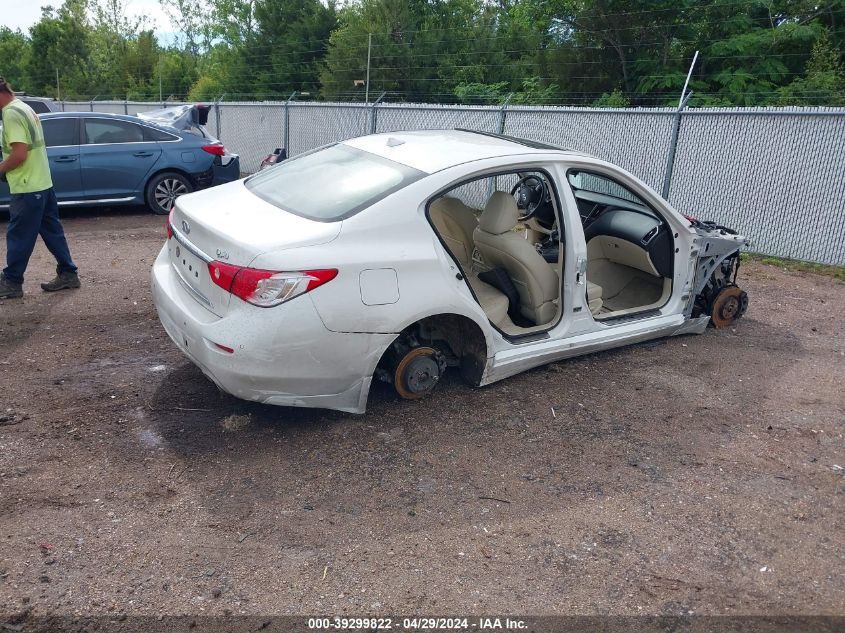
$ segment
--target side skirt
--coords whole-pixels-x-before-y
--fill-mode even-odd
[[[535,367],[568,358],[624,346],[653,339],[684,334],[704,333],[709,321],[709,316],[688,319],[680,315],[673,315],[655,320],[650,319],[639,328],[626,327],[624,332],[616,332],[605,330],[562,339],[553,343],[546,341],[534,346],[530,349],[506,350],[489,359],[480,385],[489,384]]]

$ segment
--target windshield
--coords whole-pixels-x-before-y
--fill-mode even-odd
[[[651,208],[637,195],[611,178],[595,173],[576,170],[570,170],[567,175],[568,180],[576,198],[593,202],[600,202],[604,204],[613,204],[641,212],[652,216],[657,217]]]
[[[284,161],[269,169],[259,172],[245,181],[247,188],[262,199],[282,209],[309,219],[320,221],[334,221],[347,218],[392,193],[404,187],[425,175],[423,172],[358,149],[340,144]]]

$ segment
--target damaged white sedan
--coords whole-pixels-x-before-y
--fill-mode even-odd
[[[588,155],[515,138],[454,130],[378,134],[345,141],[282,162],[247,179],[178,198],[168,222],[168,238],[152,269],[153,297],[164,328],[179,348],[223,390],[241,398],[270,404],[334,409],[363,414],[373,378],[388,380],[403,398],[419,398],[433,391],[445,371],[458,370],[472,385],[485,385],[544,363],[659,337],[703,332],[709,322],[725,327],[745,312],[748,296],[736,286],[740,248],[748,242],[730,229],[684,217],[644,183],[621,168]]]

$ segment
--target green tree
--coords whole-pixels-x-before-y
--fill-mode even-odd
[[[840,60],[841,56],[840,51],[833,46],[829,33],[826,29],[815,43],[803,77],[798,78],[788,85],[780,89],[780,93],[778,101],[779,105],[830,105],[841,106],[845,105],[845,71]]]
[[[2,76],[9,82],[15,90],[33,90],[28,85],[29,81],[28,68],[30,61],[31,50],[28,38],[19,30],[14,31],[4,26],[0,28],[0,60],[2,60]]]
[[[42,8],[42,17],[30,30],[31,50],[39,52],[30,56],[28,70],[32,92],[40,95],[56,97],[56,74],[58,70],[62,98],[89,98],[94,96],[90,74],[91,40],[91,30],[87,15],[88,4],[86,0],[66,0],[58,10],[48,7]]]
[[[64,98],[116,97],[161,98],[285,98],[294,90],[328,99],[364,100],[368,50],[370,54],[370,98],[386,90],[389,100],[484,103],[551,103],[652,106],[676,104],[694,52],[701,52],[691,79],[693,105],[842,104],[845,0],[345,0],[339,9],[325,0],[159,0],[171,18],[177,42],[163,49],[141,19],[127,18],[128,0],[64,0],[58,9],[47,8],[28,34],[0,27],[0,54],[5,62],[2,71],[16,87],[47,96],[55,95],[57,70]]]
[[[128,99],[137,100],[146,100],[158,93],[158,77],[159,61],[163,54],[162,50],[152,30],[144,30],[127,42],[123,69],[125,80],[124,93]]]
[[[199,57],[200,53],[210,45],[213,34],[211,7],[205,0],[159,0],[160,5],[169,18],[176,32],[179,39],[177,43],[181,48],[195,59]]]
[[[89,13],[92,17],[89,33],[90,43],[90,55],[88,61],[89,74],[92,79],[92,90],[103,98],[124,97],[130,80],[127,66],[130,44],[136,38],[139,31],[146,20],[142,17],[127,17],[127,0],[98,0],[89,4]]]
[[[386,91],[392,99],[409,100],[484,102],[521,89],[525,79],[536,75],[531,63],[527,63],[521,49],[526,47],[527,29],[515,14],[516,3],[505,0],[495,4],[478,0],[443,0],[439,2],[403,2],[396,0],[364,0],[357,4],[347,5],[339,15],[339,28],[332,34],[331,45],[321,79],[325,98],[360,98],[364,96],[367,63],[368,37],[372,34],[372,52],[370,68],[371,95]]]
[[[253,32],[246,37],[240,67],[254,90],[268,97],[285,97],[295,90],[315,94],[319,91],[319,69],[328,48],[328,39],[336,24],[336,11],[333,3],[324,4],[318,0],[289,0],[282,2],[271,0],[259,0],[254,7],[255,26]]]
[[[630,106],[630,101],[618,87],[610,93],[605,93],[592,104],[594,107],[613,108],[626,108]]]

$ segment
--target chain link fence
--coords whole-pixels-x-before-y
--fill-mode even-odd
[[[751,250],[768,255],[845,266],[845,110],[829,108],[692,109],[681,112],[671,108],[623,109],[517,106],[461,106],[420,104],[289,102],[224,102],[213,104],[207,128],[240,156],[243,172],[257,171],[261,160],[276,147],[286,147],[290,157],[326,144],[369,133],[408,130],[465,128],[526,138],[581,151],[618,164],[660,192],[664,186],[675,125],[679,125],[668,198],[679,211],[736,228],[752,240]],[[178,103],[102,102],[62,102],[62,109],[134,114]]]

